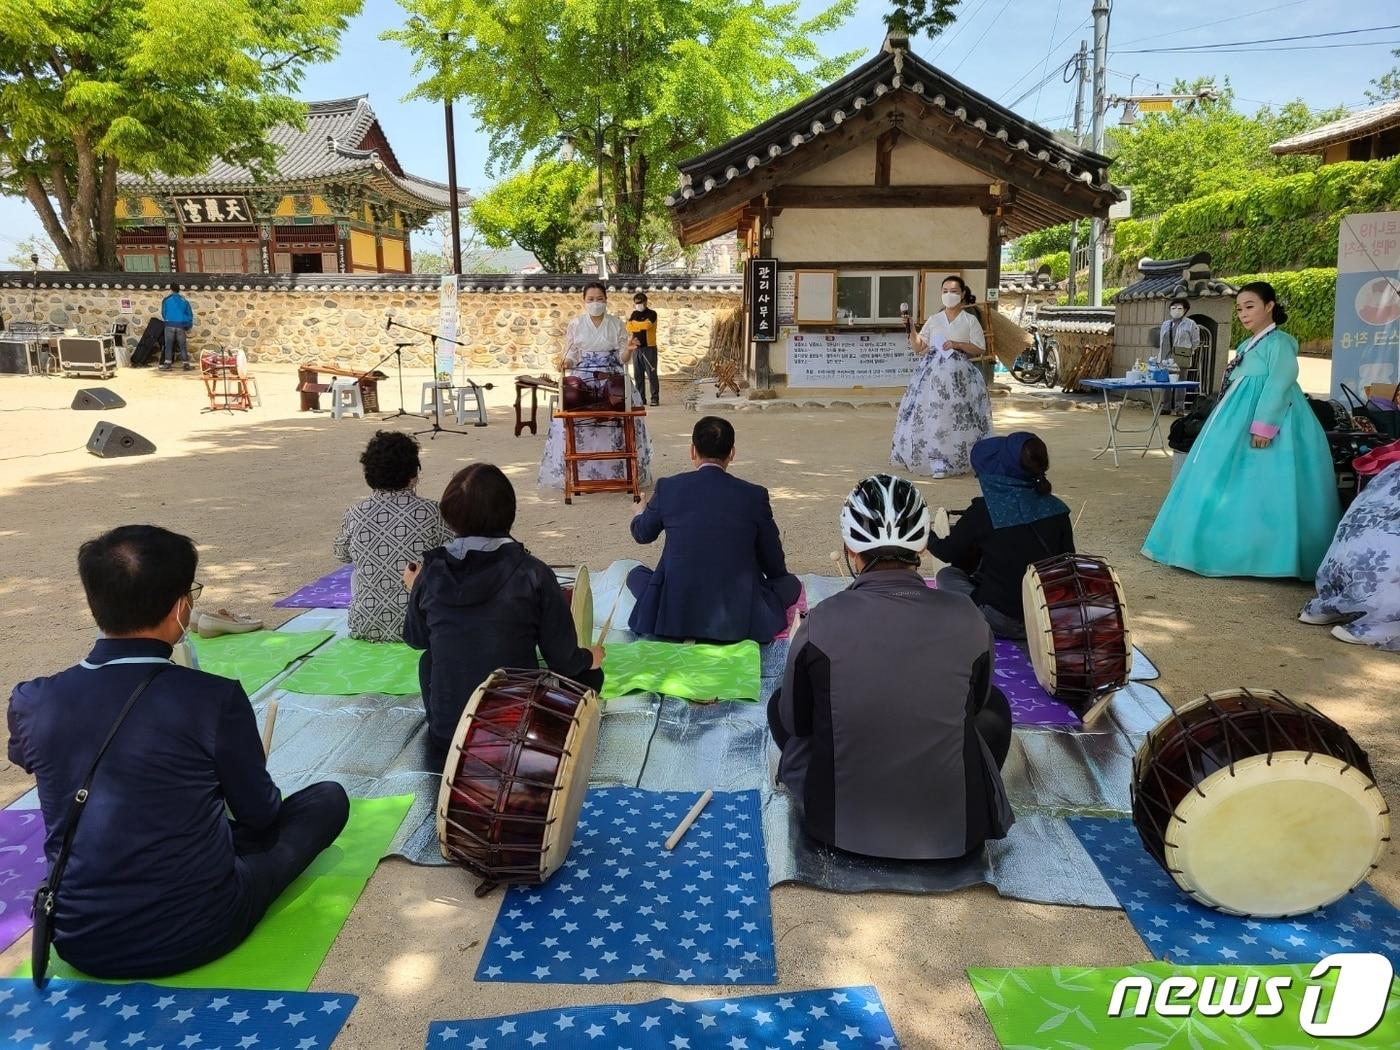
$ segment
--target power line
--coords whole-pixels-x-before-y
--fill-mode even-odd
[[[1289,2],[1280,4],[1209,22],[1178,28],[1174,32],[1184,34],[1254,16],[1300,5],[1307,0],[1289,0]],[[1163,34],[1157,33],[1120,42],[1125,45],[1143,41],[1159,39]]]
[[[1056,0],[1056,8],[1050,36],[1052,40],[1058,28],[1058,22],[1061,11],[1061,0]],[[1048,77],[1042,80],[1037,92],[1035,105],[1033,111],[1033,120],[1037,117],[1044,85]],[[1042,68],[1043,76],[1047,73],[1050,54],[1047,52]]]
[[[1005,0],[1002,6],[979,38],[973,44],[970,48],[966,49],[962,57],[957,64],[950,69],[949,73],[955,73],[960,66],[967,60],[997,23],[1010,5],[1011,0]]]
[[[1400,44],[1400,39],[1391,40],[1310,45],[1290,45],[1275,47],[1257,47],[1253,48],[1235,47],[1203,47],[1195,50],[1181,49],[1165,49],[1189,53],[1248,54],[1255,53],[1322,50],[1374,46],[1389,46]],[[1142,51],[1130,51],[1118,52],[1123,54],[1136,53],[1153,53],[1158,49],[1149,49]]]
[[[1067,40],[1091,24],[1091,20],[1086,20],[1078,25],[1059,41],[1052,44],[1047,50],[1047,55],[1052,55],[1062,47]],[[1027,77],[1033,74],[1036,66],[1042,63],[1038,59],[1035,63],[1008,86],[998,98],[998,102],[1002,98],[1008,97]]]
[[[938,48],[937,55],[932,56],[924,55],[932,61],[941,56],[966,27],[975,19],[989,0],[980,0],[967,12],[966,17],[958,19],[953,31],[947,38],[936,38],[930,42],[929,51],[937,44],[941,42],[942,46]]]
[[[1399,24],[1338,31],[1295,35],[1282,37],[1175,46],[1171,47],[1130,50],[1114,49],[1119,53],[1151,53],[1191,51],[1273,43],[1307,40],[1399,29]]]

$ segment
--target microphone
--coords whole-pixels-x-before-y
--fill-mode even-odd
[[[393,310],[386,311],[386,318],[385,331],[388,332],[392,327],[394,323],[393,316]]]

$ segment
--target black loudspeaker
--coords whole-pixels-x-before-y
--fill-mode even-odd
[[[87,450],[94,455],[104,458],[115,458],[151,454],[156,451],[155,445],[147,439],[121,426],[102,420],[96,426],[87,443]]]
[[[75,410],[99,410],[114,409],[125,407],[126,403],[117,393],[106,388],[83,388],[78,390],[70,407]]]

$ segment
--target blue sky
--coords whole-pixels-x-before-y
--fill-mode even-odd
[[[1328,4],[1315,0],[1242,0],[1230,5],[1202,0],[1116,0],[1111,23],[1108,92],[1167,90],[1173,78],[1206,75],[1233,82],[1241,107],[1251,112],[1263,103],[1277,105],[1300,96],[1313,107],[1364,105],[1368,82],[1396,64],[1389,50],[1400,45],[1400,28],[1324,38],[1317,34],[1400,24],[1400,13],[1392,0],[1350,0]],[[916,40],[915,50],[963,82],[1007,105],[1049,75],[1048,83],[1014,105],[1018,113],[1052,127],[1069,125],[1074,90],[1055,73],[1084,38],[1090,38],[1090,0],[962,0],[960,21],[936,41]],[[347,32],[336,60],[310,69],[302,94],[307,101],[367,93],[402,164],[416,175],[446,181],[442,107],[402,98],[412,89],[411,61],[398,45],[377,39],[382,31],[402,23],[403,11],[391,0],[366,0],[365,9]],[[855,17],[824,43],[828,53],[865,47],[871,54],[884,37],[881,19],[888,5],[880,0],[862,0]],[[487,186],[485,143],[463,105],[457,111],[459,182],[473,191]],[[25,201],[0,197],[0,260],[9,254],[15,242],[42,229]],[[1263,40],[1290,36],[1303,39],[1261,46],[1314,48],[1260,53],[1137,53],[1140,49]],[[803,14],[815,13],[825,5],[819,0],[802,0]]]

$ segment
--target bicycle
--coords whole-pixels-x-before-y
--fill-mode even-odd
[[[1021,351],[1009,370],[1017,380],[1028,385],[1041,384],[1053,388],[1058,382],[1058,356],[1054,339],[1050,336],[1042,336],[1037,325],[1033,324],[1026,329],[1032,335],[1032,344]]]

